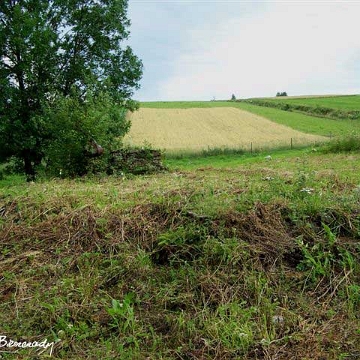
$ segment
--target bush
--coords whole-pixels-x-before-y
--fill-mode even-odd
[[[130,127],[130,122],[126,118],[127,109],[113,102],[110,97],[104,94],[96,96],[88,95],[85,102],[81,101],[75,97],[63,98],[58,99],[55,105],[47,108],[43,120],[50,136],[48,140],[44,145],[44,160],[40,166],[44,168],[47,175],[54,176],[71,177],[85,174],[92,171],[95,166],[96,172],[105,171],[107,166],[107,158],[112,150],[121,148],[121,139],[126,134]],[[104,155],[94,160],[93,144],[100,144],[104,151]]]
[[[354,134],[346,138],[341,138],[330,142],[325,146],[324,151],[326,153],[350,152],[353,151],[360,151],[360,135],[358,134]]]

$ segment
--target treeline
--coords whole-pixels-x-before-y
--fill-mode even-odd
[[[319,117],[323,117],[340,120],[347,119],[355,120],[360,119],[360,111],[356,110],[352,110],[348,111],[325,107],[319,106],[312,106],[300,104],[296,104],[288,103],[283,101],[269,101],[261,99],[249,99],[247,100],[240,100],[242,101],[254,105],[266,107],[275,108],[286,111],[300,112],[305,114],[314,116]]]

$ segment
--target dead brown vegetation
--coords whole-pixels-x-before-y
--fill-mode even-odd
[[[174,359],[315,359],[335,359],[339,351],[355,358],[357,353],[354,332],[358,320],[347,318],[346,311],[334,297],[346,274],[340,269],[330,279],[331,290],[326,289],[330,284],[323,279],[309,290],[305,285],[307,276],[296,268],[304,257],[295,238],[301,235],[309,244],[324,240],[321,223],[327,220],[342,227],[338,233],[356,237],[358,213],[348,214],[333,212],[307,218],[306,223],[292,221],[291,210],[281,203],[264,204],[259,202],[248,214],[231,210],[213,217],[185,210],[179,203],[144,203],[125,209],[99,209],[90,205],[73,209],[65,202],[32,209],[29,203],[25,214],[17,202],[27,200],[23,198],[15,201],[2,200],[0,214],[3,222],[0,231],[0,245],[5,249],[0,258],[0,273],[15,274],[16,280],[8,280],[0,293],[1,303],[12,304],[16,298],[17,309],[37,327],[42,320],[41,330],[48,331],[56,320],[57,313],[50,317],[42,310],[26,307],[35,296],[34,284],[62,296],[70,296],[69,303],[61,305],[68,310],[73,321],[86,321],[100,327],[102,336],[110,336],[111,332],[108,325],[111,320],[108,314],[99,308],[100,300],[96,304],[84,303],[84,298],[74,290],[71,296],[60,285],[62,278],[84,276],[86,266],[90,266],[89,278],[81,280],[95,283],[87,296],[95,299],[104,292],[114,297],[134,289],[139,299],[137,308],[143,322],[160,336]],[[176,322],[176,313],[185,312],[190,318],[200,320],[202,308],[214,313],[219,306],[236,301],[244,301],[250,304],[261,303],[261,295],[279,303],[278,308],[286,320],[284,324],[273,328],[277,340],[266,345],[259,342],[245,351],[231,351],[220,342],[206,342],[199,329],[187,336]],[[236,239],[237,250],[232,253],[233,258],[227,258],[215,251],[213,246],[206,247],[207,240]],[[182,279],[180,273],[177,285],[172,285],[171,271],[181,271],[182,265],[192,263],[197,277]],[[253,274],[267,279],[273,293],[258,294],[257,278],[252,279]],[[136,257],[140,250],[149,255],[152,262],[145,267],[136,264]],[[85,358],[82,347],[74,341],[66,351],[69,355],[75,352]],[[180,236],[163,243],[158,242],[161,235],[175,233],[184,228]],[[150,285],[150,279],[157,277],[164,288],[162,296],[157,295],[159,285]],[[107,269],[105,262],[115,258],[122,263]],[[92,266],[84,264],[84,253],[94,257]],[[104,269],[101,276],[93,278],[96,266]],[[357,251],[353,241],[347,244],[353,255]],[[280,288],[280,281],[285,281],[287,288]],[[52,291],[55,283],[61,288]],[[11,306],[7,306],[8,312],[15,311]]]

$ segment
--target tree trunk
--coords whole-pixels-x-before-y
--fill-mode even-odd
[[[35,171],[34,166],[32,162],[31,155],[31,150],[27,149],[23,151],[24,167],[24,168],[27,180],[27,182],[35,181]]]

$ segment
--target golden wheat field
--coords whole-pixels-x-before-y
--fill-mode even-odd
[[[129,115],[132,123],[129,134],[125,138],[125,145],[141,146],[145,144],[150,144],[154,147],[168,151],[189,150],[199,150],[211,148],[240,148],[249,149],[251,142],[254,149],[290,145],[291,139],[294,145],[307,144],[325,141],[323,137],[303,133],[240,109],[228,107],[212,108],[164,109],[143,108]]]

